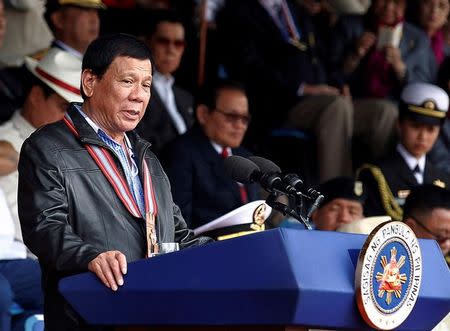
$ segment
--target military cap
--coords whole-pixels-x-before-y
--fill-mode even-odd
[[[366,195],[363,186],[362,182],[358,181],[351,177],[342,176],[340,177],[336,177],[325,182],[319,185],[317,189],[324,197],[321,206],[325,205],[331,201],[338,198],[352,200],[361,202],[362,205],[365,201]]]
[[[437,125],[443,124],[449,107],[449,97],[445,90],[435,85],[427,83],[412,83],[405,86],[401,94],[400,109],[400,119],[407,117],[414,121],[426,124]]]
[[[450,209],[450,191],[444,188],[437,186],[434,184],[424,184],[422,185],[418,185],[413,187],[410,192],[405,202],[404,209],[404,217],[408,217],[412,215],[414,210],[427,211],[437,208]]]
[[[258,200],[246,204],[238,208],[233,210],[218,218],[193,230],[195,235],[199,235],[200,234],[211,237],[217,240],[221,240],[228,239],[264,230],[265,228],[265,221],[271,213],[271,207],[266,204],[263,200]]]
[[[47,0],[46,6],[46,10],[47,12],[51,12],[56,10],[64,6],[74,6],[83,8],[94,9],[105,9],[106,7],[102,1],[103,0]]]

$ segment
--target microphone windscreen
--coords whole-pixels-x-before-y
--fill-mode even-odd
[[[236,155],[232,155],[224,159],[224,166],[226,171],[231,178],[241,183],[249,183],[253,182],[256,178],[253,178],[255,173],[259,173],[260,169],[255,163],[245,158]]]
[[[261,157],[255,156],[250,156],[248,159],[255,163],[263,173],[281,173],[281,171],[280,167],[273,162],[267,159]]]
[[[294,174],[286,174],[283,178],[283,180],[291,186],[297,188],[295,189],[300,189],[303,185],[303,181],[300,179],[298,175]]]

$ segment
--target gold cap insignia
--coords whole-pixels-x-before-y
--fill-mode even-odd
[[[363,193],[363,183],[360,181],[355,181],[354,188],[354,192],[358,197],[362,195]]]
[[[437,186],[441,188],[444,188],[445,190],[446,186],[445,182],[444,182],[439,179],[437,179],[433,181],[433,185]]]
[[[251,228],[257,231],[260,231],[265,229],[264,223],[265,221],[266,204],[262,203],[255,208],[253,215],[253,223],[251,226]]]
[[[424,104],[424,108],[434,110],[437,108],[435,102],[431,100],[427,100]]]
[[[107,8],[106,7],[102,2],[101,0],[60,0],[58,1],[60,5],[73,5],[88,8],[103,9]]]
[[[444,118],[446,115],[446,111],[442,111],[439,109],[436,101],[431,99],[429,99],[424,101],[422,105],[419,105],[421,106],[409,104],[408,107],[409,111],[420,114],[421,115],[438,118]]]

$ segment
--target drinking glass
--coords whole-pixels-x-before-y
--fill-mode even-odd
[[[174,252],[179,250],[179,243],[173,242],[165,242],[161,243],[157,243],[156,245],[157,247],[157,251],[156,248],[154,253],[153,251],[150,255],[150,257],[154,257],[155,256]]]

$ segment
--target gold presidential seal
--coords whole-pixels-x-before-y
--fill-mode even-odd
[[[422,274],[422,258],[418,240],[409,226],[402,222],[389,221],[378,226],[370,233],[359,254],[355,277],[355,284],[357,305],[362,317],[370,327],[380,330],[391,330],[399,326],[410,314],[417,300],[421,284]]]

